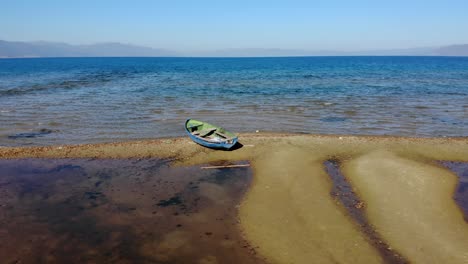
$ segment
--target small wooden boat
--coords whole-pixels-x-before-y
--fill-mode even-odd
[[[236,135],[222,128],[205,122],[192,119],[188,119],[185,123],[185,128],[191,139],[195,142],[203,146],[211,148],[220,149],[230,149],[236,144],[238,139]]]

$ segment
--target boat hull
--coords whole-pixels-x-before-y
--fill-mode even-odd
[[[188,119],[185,123],[185,128],[186,132],[192,140],[193,141],[198,144],[203,146],[206,147],[214,149],[223,149],[228,150],[235,146],[237,144],[238,138],[234,137],[228,140],[225,140],[217,142],[210,141],[194,135],[189,131],[188,124],[189,123],[191,119]]]

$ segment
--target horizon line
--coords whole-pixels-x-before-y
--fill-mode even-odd
[[[221,59],[226,58],[246,58],[244,59],[253,58],[296,58],[319,57],[468,57],[468,55],[419,55],[415,54],[389,55],[374,55],[370,54],[366,55],[362,54],[360,55],[294,55],[262,56],[195,56],[132,56],[34,56],[26,57],[28,56],[16,57],[0,57],[0,59],[70,59],[77,58],[75,59],[94,58],[212,58],[216,59],[217,58]]]

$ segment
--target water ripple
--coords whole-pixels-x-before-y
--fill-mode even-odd
[[[0,60],[0,145],[37,145],[96,142],[184,135],[182,124],[186,118],[198,118],[222,125],[237,132],[266,131],[335,134],[355,134],[421,136],[468,136],[467,112],[468,90],[468,58],[404,57],[306,57],[302,58],[85,58]],[[7,136],[49,129],[56,132],[37,137],[22,137],[13,140]]]

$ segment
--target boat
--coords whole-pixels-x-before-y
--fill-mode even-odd
[[[202,121],[191,119],[187,119],[185,123],[185,127],[186,131],[191,139],[196,143],[209,148],[220,149],[231,149],[237,142],[238,138],[235,134],[228,131],[218,126],[213,125]]]

